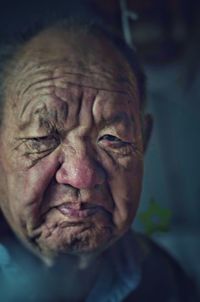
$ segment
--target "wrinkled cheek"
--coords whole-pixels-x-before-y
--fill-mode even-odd
[[[40,217],[40,209],[44,193],[47,190],[48,186],[55,174],[56,168],[56,161],[47,160],[40,162],[31,168],[25,171],[19,171],[8,174],[7,180],[8,184],[8,197],[9,207],[12,217],[14,223],[17,227],[22,229],[20,231],[26,232],[28,228],[34,227],[34,225],[39,223]]]
[[[114,208],[113,218],[113,222],[119,235],[123,234],[131,225],[133,221],[139,204],[141,189],[143,172],[142,165],[135,165],[133,171],[121,171],[121,173],[116,173],[116,176],[110,184],[111,192],[115,207]]]

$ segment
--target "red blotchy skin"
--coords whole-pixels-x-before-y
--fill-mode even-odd
[[[2,191],[4,195],[1,204],[3,212],[16,234],[28,245],[43,257],[52,258],[63,253],[73,253],[78,254],[100,252],[125,233],[132,223],[138,206],[143,172],[143,144],[136,78],[125,60],[107,40],[82,35],[75,40],[66,32],[52,30],[52,32],[43,32],[27,44],[22,50],[8,83],[13,83],[7,87],[5,113],[1,138],[1,159]],[[87,45],[93,45],[92,49]]]
[[[65,182],[74,187],[82,189],[86,189],[89,187],[94,187],[95,185],[99,185],[103,182],[104,178],[102,170],[98,172],[93,168],[89,160],[86,158],[83,159],[79,159],[75,161],[68,164],[66,162],[66,168],[64,164],[62,167],[56,175],[56,179],[58,183],[62,183]]]

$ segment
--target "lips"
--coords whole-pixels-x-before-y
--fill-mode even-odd
[[[62,214],[68,217],[77,218],[86,218],[97,213],[97,212],[104,211],[106,210],[101,206],[97,205],[92,205],[88,203],[83,204],[79,203],[65,203],[61,205],[56,207]]]

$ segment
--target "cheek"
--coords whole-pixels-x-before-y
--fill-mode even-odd
[[[116,227],[118,233],[123,233],[131,224],[135,216],[139,203],[140,196],[142,183],[143,171],[143,164],[142,160],[132,160],[130,164],[129,163],[129,168],[125,168],[122,166],[118,166],[113,173],[109,185],[112,197],[115,205],[113,215],[113,221]]]
[[[15,170],[11,172],[7,173],[8,195],[8,199],[10,210],[12,214],[12,218],[16,221],[17,224],[21,223],[22,224],[26,222],[33,224],[39,217],[39,211],[43,196],[43,195],[49,184],[53,178],[58,167],[58,161],[55,155],[52,154],[40,161],[34,166],[27,170],[21,171]]]

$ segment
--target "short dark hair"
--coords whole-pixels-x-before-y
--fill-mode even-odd
[[[77,29],[82,31],[86,34],[98,35],[102,35],[111,42],[114,46],[122,55],[126,59],[130,66],[133,72],[136,77],[138,88],[139,94],[140,108],[142,112],[145,106],[146,94],[146,78],[138,55],[134,49],[127,45],[125,41],[121,36],[116,34],[103,24],[100,19],[95,19],[88,21],[88,19],[79,16],[77,17],[69,17],[55,18],[55,16],[52,18],[48,18],[36,21],[28,25],[27,24],[27,28],[10,36],[7,40],[0,44],[0,95],[1,107],[0,111],[2,116],[3,108],[3,103],[6,78],[7,80],[9,73],[12,72],[12,68],[7,68],[11,62],[15,62],[15,55],[18,50],[25,44],[42,31],[50,27],[55,26],[71,31]]]

